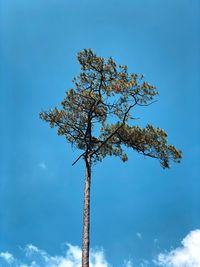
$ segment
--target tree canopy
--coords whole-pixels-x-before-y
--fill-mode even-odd
[[[49,123],[51,127],[56,127],[59,135],[65,136],[66,140],[75,147],[83,151],[74,164],[82,157],[89,153],[93,162],[100,161],[105,157],[114,155],[119,157],[124,161],[128,161],[127,148],[130,148],[146,156],[158,159],[163,168],[169,168],[170,161],[180,162],[181,156],[181,151],[175,148],[174,146],[167,143],[167,135],[165,131],[149,124],[144,128],[134,125],[136,121],[133,116],[134,107],[139,106],[147,106],[153,103],[155,97],[158,93],[155,86],[151,85],[145,81],[143,75],[128,72],[128,67],[124,65],[117,65],[111,56],[107,59],[98,56],[90,49],[85,49],[78,53],[77,57],[81,67],[80,75],[73,79],[74,88],[67,91],[60,108],[56,108],[40,113],[40,118]]]

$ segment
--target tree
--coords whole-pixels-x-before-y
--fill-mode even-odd
[[[131,148],[136,151],[146,156],[158,159],[163,168],[169,168],[169,161],[180,162],[181,156],[181,151],[172,146],[167,144],[167,135],[161,128],[156,128],[149,124],[144,129],[134,124],[135,121],[132,115],[134,107],[139,106],[147,106],[153,103],[153,99],[158,93],[155,87],[146,82],[143,75],[133,74],[129,74],[127,66],[123,65],[118,66],[112,58],[105,59],[96,55],[91,49],[85,49],[78,53],[77,57],[81,67],[81,74],[73,79],[74,88],[69,90],[61,104],[61,109],[55,108],[48,111],[40,113],[41,119],[49,123],[52,128],[57,127],[57,134],[65,136],[66,140],[76,148],[83,151],[73,164],[84,158],[86,172],[85,177],[84,200],[83,225],[82,250],[82,267],[89,267],[89,251],[90,207],[90,197],[91,167],[95,162],[100,161],[108,155],[120,157],[122,161],[128,161],[127,148]]]

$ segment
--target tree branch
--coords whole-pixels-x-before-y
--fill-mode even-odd
[[[93,151],[91,155],[93,156],[95,154],[100,150],[103,145],[107,143],[107,141],[115,135],[119,129],[123,127],[125,123],[126,119],[127,116],[131,109],[136,105],[137,105],[137,100],[134,104],[130,105],[126,112],[124,114],[123,121],[122,119],[122,124],[111,134],[103,141],[102,142],[100,146],[94,151]]]
[[[72,164],[73,167],[81,158],[83,156],[87,153],[85,152],[81,154]]]

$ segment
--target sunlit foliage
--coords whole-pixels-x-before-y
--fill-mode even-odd
[[[78,53],[77,57],[81,67],[80,75],[73,80],[74,88],[69,90],[61,104],[61,108],[56,108],[40,114],[41,119],[49,123],[51,127],[57,127],[58,131],[58,135],[64,135],[67,141],[77,148],[84,151],[77,160],[89,153],[93,161],[102,160],[105,156],[110,155],[118,156],[125,162],[128,158],[127,153],[127,148],[131,148],[136,151],[142,154],[159,160],[163,168],[169,168],[169,161],[179,162],[181,158],[181,151],[176,149],[174,146],[167,144],[167,135],[161,128],[155,128],[151,125],[148,125],[144,128],[137,126],[133,117],[133,111],[135,106],[147,106],[153,103],[154,97],[158,94],[155,87],[144,80],[144,76],[139,74],[129,73],[127,66],[121,65],[117,65],[111,57],[106,60],[102,57],[97,56],[91,49],[85,49]]]

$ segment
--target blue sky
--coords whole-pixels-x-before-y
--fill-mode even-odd
[[[0,0],[0,81],[1,95],[0,100],[1,126],[0,201],[0,251],[10,253],[20,258],[19,248],[31,244],[51,255],[58,255],[66,242],[81,247],[84,165],[80,162],[73,167],[70,165],[79,153],[72,150],[62,137],[57,137],[56,132],[38,118],[39,112],[59,104],[67,91],[72,85],[71,79],[79,73],[79,66],[76,59],[77,52],[85,48],[91,48],[99,55],[106,57],[111,56],[120,64],[127,64],[130,72],[143,73],[147,81],[155,85],[159,91],[158,101],[154,105],[136,110],[136,117],[140,117],[138,124],[142,126],[151,123],[166,130],[169,135],[169,142],[183,150],[183,159],[181,164],[174,164],[170,170],[163,170],[155,160],[145,158],[129,150],[129,162],[123,163],[117,158],[108,158],[94,167],[93,172],[91,200],[91,247],[104,249],[106,259],[112,266],[119,267],[123,265],[124,260],[132,260],[133,266],[141,266],[146,259],[146,266],[154,266],[152,259],[164,251],[179,247],[183,239],[192,231],[200,228],[199,159],[200,146],[199,141],[200,129],[198,121],[199,107],[199,78],[200,50],[199,18],[200,4],[198,0],[171,0],[167,1],[151,0],[106,0],[76,0],[72,1],[60,0],[30,0],[6,1]]]

